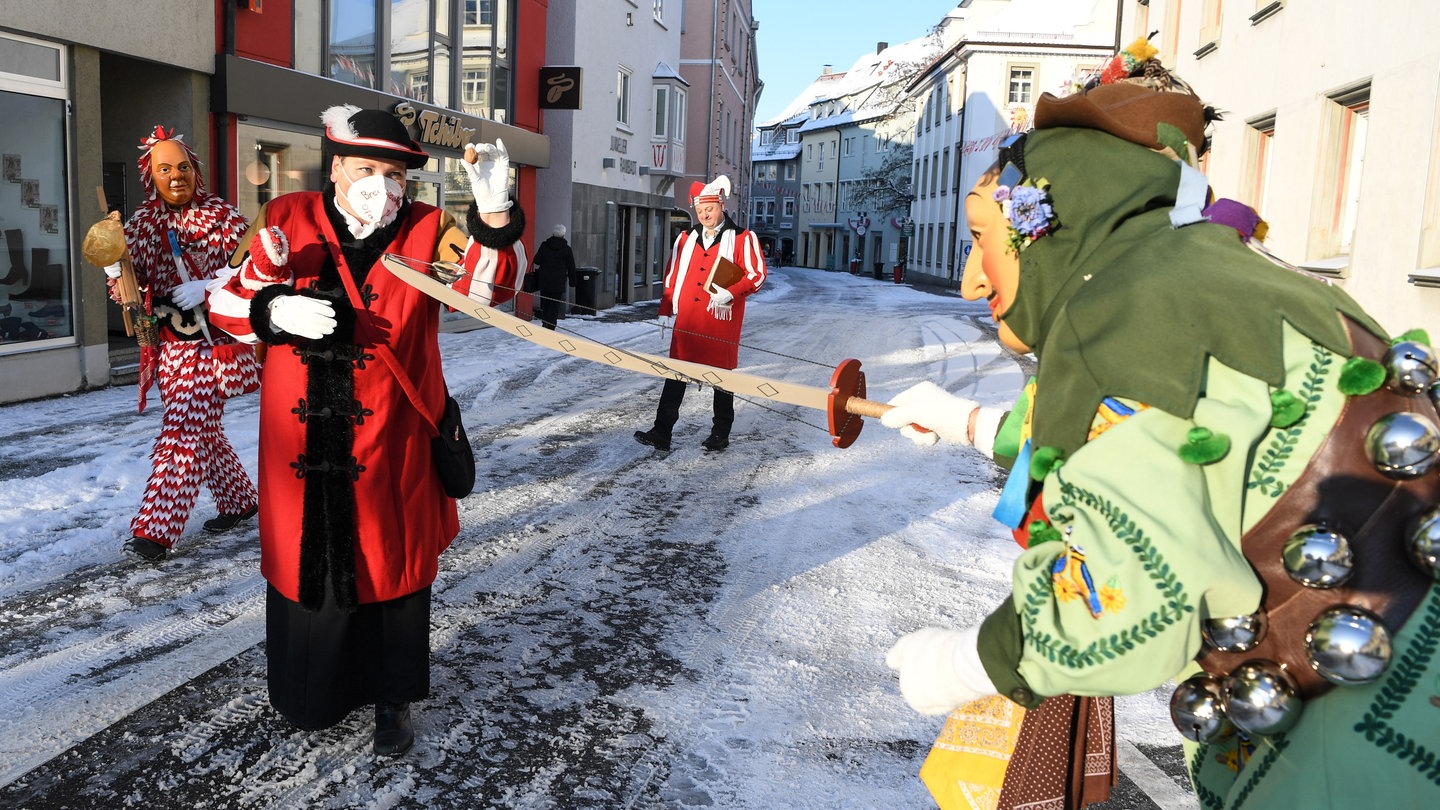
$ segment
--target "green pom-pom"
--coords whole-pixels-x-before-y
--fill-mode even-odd
[[[1180,129],[1168,123],[1160,122],[1157,126],[1157,141],[1163,147],[1168,147],[1174,151],[1177,157],[1184,161],[1187,157],[1188,151],[1186,146],[1188,140]]]
[[[1029,474],[1032,480],[1039,481],[1043,480],[1049,472],[1063,464],[1062,453],[1058,448],[1051,446],[1045,446],[1035,450],[1031,459]]]
[[[1287,390],[1279,389],[1270,393],[1272,412],[1270,426],[1278,428],[1286,428],[1296,423],[1306,414],[1307,408],[1304,403]]]
[[[1407,331],[1391,341],[1391,345],[1406,341],[1420,343],[1428,346],[1432,345],[1429,340],[1427,331],[1422,328],[1416,328]]]
[[[1060,542],[1063,538],[1062,533],[1051,525],[1042,521],[1037,520],[1030,523],[1027,527],[1030,547],[1046,542]]]
[[[1380,363],[1366,358],[1352,357],[1343,366],[1338,383],[1340,391],[1348,396],[1355,396],[1368,394],[1380,388],[1386,379],[1386,370]]]
[[[1197,465],[1206,465],[1220,460],[1228,453],[1231,443],[1227,435],[1215,433],[1207,428],[1197,427],[1189,430],[1187,434],[1187,443],[1178,449],[1179,457],[1187,463]]]

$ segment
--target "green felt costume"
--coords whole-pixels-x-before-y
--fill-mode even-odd
[[[1180,171],[1173,159],[1094,130],[1059,128],[1031,132],[1024,151],[1027,174],[1047,180],[1060,227],[1023,250],[1016,302],[1001,317],[1038,358],[1032,444],[1061,460],[1038,483],[1046,514],[1061,541],[1035,542],[1015,563],[1013,595],[982,625],[979,648],[987,672],[1000,693],[1031,706],[1048,694],[1119,695],[1144,692],[1193,673],[1204,619],[1249,614],[1259,606],[1264,586],[1241,551],[1241,537],[1273,508],[1328,436],[1347,399],[1338,382],[1352,350],[1346,323],[1384,339],[1381,328],[1343,291],[1272,264],[1244,246],[1231,228],[1206,222],[1173,229],[1169,219]],[[1337,688],[1308,702],[1297,726],[1281,735],[1187,747],[1196,792],[1202,808],[1440,806],[1440,597],[1433,586],[1394,639],[1391,667],[1375,684]],[[1196,464],[1179,453],[1201,427],[1228,440],[1228,452]],[[1136,407],[1134,415],[1090,438],[1105,397]],[[1083,594],[1055,580],[1053,565],[1069,553],[1067,571],[1085,568],[1094,590]],[[1278,390],[1306,407],[1300,420],[1277,428],[1272,397]]]

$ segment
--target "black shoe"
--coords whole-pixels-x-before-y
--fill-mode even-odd
[[[703,450],[718,452],[723,451],[728,447],[729,443],[728,436],[712,432],[710,435],[702,444]]]
[[[130,539],[125,546],[125,551],[132,556],[149,563],[158,563],[166,559],[169,548],[153,540],[137,536]]]
[[[640,443],[662,451],[669,451],[671,447],[670,437],[657,434],[653,428],[651,431],[635,431],[634,436],[635,440]]]
[[[374,754],[382,756],[393,756],[403,754],[413,746],[415,737],[408,703],[382,703],[375,705],[375,728],[373,740]]]
[[[258,511],[258,505],[253,505],[241,513],[237,514],[227,514],[223,513],[203,523],[203,530],[208,533],[215,534],[228,531],[243,521],[254,517]]]

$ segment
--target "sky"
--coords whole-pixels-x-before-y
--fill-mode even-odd
[[[760,77],[765,84],[755,116],[756,124],[769,121],[780,114],[830,63],[835,71],[847,70],[863,53],[873,50],[879,41],[894,44],[922,37],[958,4],[955,0],[892,0],[883,3],[870,0],[753,0],[752,16],[759,24],[757,43]]]
[[[138,415],[134,384],[0,406],[0,807],[250,810],[259,807],[549,810],[558,807],[762,810],[859,810],[933,807],[917,772],[943,721],[909,710],[883,657],[898,635],[920,627],[973,625],[1003,600],[1018,547],[991,515],[1003,478],[990,460],[953,444],[921,448],[870,419],[850,448],[832,447],[822,413],[739,395],[729,450],[708,454],[698,446],[710,430],[711,392],[690,389],[669,455],[654,452],[631,438],[652,421],[660,380],[556,354],[492,328],[440,335],[445,377],[461,407],[480,470],[475,493],[459,502],[461,533],[442,558],[433,592],[431,696],[414,707],[418,741],[406,757],[379,761],[370,751],[371,717],[361,709],[330,730],[303,733],[279,718],[266,700],[264,590],[254,521],[217,536],[198,531],[216,507],[205,491],[173,556],[160,566],[137,564],[119,553],[151,468],[147,456],[162,418],[158,400]],[[998,347],[987,305],[845,273],[778,267],[747,305],[741,370],[827,390],[834,366],[848,356],[861,360],[869,398],[883,402],[922,379],[987,405],[1008,405],[1029,372],[1027,362]],[[1116,701],[1120,770],[1154,802],[1114,798],[1107,808],[1195,808],[1194,795],[1160,763],[1183,763],[1164,687]],[[628,352],[666,353],[652,301],[560,321],[562,331]],[[256,472],[259,393],[228,401],[226,432],[248,472]]]

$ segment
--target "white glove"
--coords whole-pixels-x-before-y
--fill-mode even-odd
[[[509,180],[509,157],[502,140],[497,138],[494,144],[466,144],[466,151],[472,149],[478,154],[475,164],[462,159],[461,164],[469,180],[478,213],[494,213],[508,210],[511,206],[508,192]]]
[[[979,626],[958,631],[938,628],[926,628],[904,635],[891,647],[886,657],[887,666],[898,673],[902,696],[915,711],[928,715],[943,715],[962,705],[998,692],[980,662],[977,643]]]
[[[171,289],[171,298],[175,305],[181,309],[188,310],[195,309],[205,302],[206,298],[208,279],[196,279],[179,284]]]
[[[271,325],[275,328],[295,336],[313,339],[318,339],[332,333],[337,325],[333,305],[328,301],[301,295],[283,295],[272,300],[269,305],[269,310]]]
[[[107,277],[111,279],[118,279],[122,274],[122,267],[120,262],[116,262],[104,267],[103,269]]]
[[[888,402],[893,407],[881,416],[881,423],[887,427],[895,428],[917,445],[924,446],[933,445],[939,440],[964,446],[973,444],[967,435],[971,413],[978,407],[976,402],[951,394],[932,382],[926,381],[916,384]],[[916,426],[932,431],[928,433],[916,430]]]
[[[729,290],[722,287],[717,287],[710,293],[711,303],[716,307],[722,307],[730,304],[733,300],[734,296]]]

